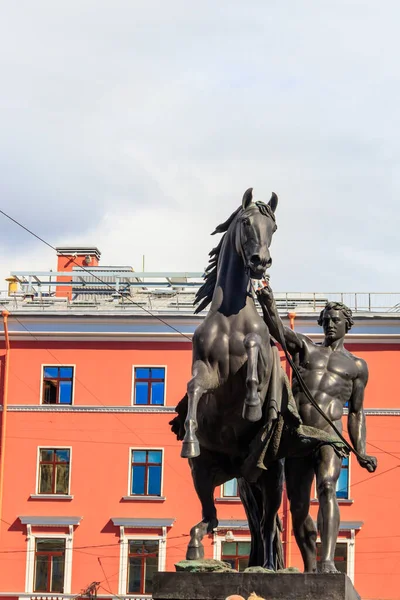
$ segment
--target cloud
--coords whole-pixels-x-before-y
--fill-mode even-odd
[[[141,265],[142,254],[151,270],[202,270],[214,241],[207,234],[236,208],[246,187],[253,186],[258,198],[268,199],[272,189],[279,194],[278,229],[273,242],[271,279],[276,290],[398,289],[393,267],[398,262],[398,214],[400,142],[397,135],[399,82],[397,59],[399,48],[397,28],[400,6],[393,0],[378,4],[372,0],[339,0],[335,3],[256,1],[245,4],[238,1],[204,2],[193,7],[180,0],[145,2],[75,0],[59,3],[23,0],[1,7],[0,64],[3,92],[0,98],[1,208],[53,244],[97,244],[106,263]],[[3,218],[0,222],[0,271],[55,268],[56,261],[39,242]]]

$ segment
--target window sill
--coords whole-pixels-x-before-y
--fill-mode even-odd
[[[215,500],[217,502],[240,503],[241,501],[240,497],[235,497],[231,496],[233,497],[216,497]]]
[[[166,500],[166,498],[162,496],[125,496],[120,499],[123,501],[139,501],[162,502]]]
[[[352,499],[337,498],[338,504],[341,505],[350,505],[354,503],[354,500]],[[318,499],[316,498],[312,498],[311,500],[311,504],[314,505],[319,503]]]
[[[65,494],[32,494],[31,493],[30,498],[36,500],[65,500],[69,501],[73,499],[74,497],[73,495]]]
[[[41,402],[40,405],[41,406],[54,407],[72,406],[73,405],[71,401],[71,403],[45,403]]]

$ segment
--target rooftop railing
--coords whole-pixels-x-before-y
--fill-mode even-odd
[[[192,312],[195,293],[203,283],[203,274],[199,272],[135,272],[127,268],[93,267],[89,269],[74,268],[73,272],[33,271],[19,271],[11,273],[18,283],[18,292],[9,295],[6,291],[0,291],[0,303],[8,304],[15,308],[36,308],[71,309],[85,307],[101,310],[112,308],[160,310],[171,312],[178,311]],[[279,312],[313,313],[321,311],[328,301],[342,302],[356,313],[400,313],[400,293],[387,292],[273,292]],[[73,290],[71,299],[56,296],[55,291],[67,287]],[[69,278],[69,281],[56,281],[60,277]]]

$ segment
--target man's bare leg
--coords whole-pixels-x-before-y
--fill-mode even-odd
[[[334,556],[339,529],[340,521],[340,516],[338,504],[336,496],[336,486],[340,473],[342,460],[337,455],[331,446],[323,446],[318,453],[317,457],[316,468],[317,490],[319,502],[318,523],[318,527],[320,531],[322,551],[321,556],[321,571],[325,573],[338,572],[334,563]]]
[[[308,456],[304,458],[293,458],[285,460],[285,473],[287,492],[290,503],[290,508],[292,516],[294,534],[303,559],[304,567],[304,572],[316,572],[316,542],[317,532],[313,521],[309,513],[311,487],[314,477],[314,470],[313,457]]]

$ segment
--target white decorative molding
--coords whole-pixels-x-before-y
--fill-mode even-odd
[[[158,405],[150,406],[146,405],[140,406],[132,406],[128,405],[124,406],[74,405],[64,405],[59,404],[55,405],[8,405],[7,410],[11,412],[73,412],[96,413],[175,413],[175,407],[171,406],[162,406]],[[4,408],[0,405],[0,411]]]

